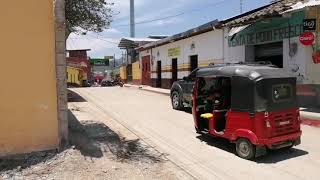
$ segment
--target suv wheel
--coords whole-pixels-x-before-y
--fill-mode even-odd
[[[179,110],[182,109],[182,102],[180,97],[181,97],[179,93],[176,91],[174,91],[171,96],[172,105],[173,109]]]

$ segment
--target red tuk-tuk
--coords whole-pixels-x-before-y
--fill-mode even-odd
[[[236,144],[236,152],[239,157],[246,159],[251,159],[266,154],[266,149],[271,149],[290,148],[301,143],[300,115],[296,100],[296,78],[289,75],[281,69],[266,65],[234,64],[218,65],[212,66],[202,69],[197,72],[196,81],[193,92],[193,113],[196,131],[200,134],[208,134],[217,137],[225,138]]]

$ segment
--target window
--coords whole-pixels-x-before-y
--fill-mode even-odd
[[[216,90],[218,81],[217,80],[216,78],[199,78],[198,86],[200,94],[207,95],[211,93],[215,90]]]
[[[292,86],[288,84],[284,84],[280,85],[277,85],[273,86],[272,92],[273,94],[272,93],[273,100],[274,102],[278,102],[287,101],[291,99],[292,95]]]

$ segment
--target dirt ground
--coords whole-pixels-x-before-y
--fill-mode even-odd
[[[165,158],[165,156],[149,146],[128,130],[91,106],[83,99],[74,97],[68,100],[73,101],[69,105],[69,146],[62,152],[58,153],[53,151],[34,153],[19,156],[9,157],[6,159],[0,159],[0,179],[33,179],[91,179],[163,179],[191,179],[187,174]]]

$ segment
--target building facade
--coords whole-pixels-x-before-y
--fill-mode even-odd
[[[319,49],[319,28],[315,28],[314,30],[306,30],[304,26],[305,21],[314,19],[316,24],[315,27],[320,26],[319,21],[320,14],[318,14],[319,5],[316,6],[300,8],[295,10],[287,10],[282,12],[279,16],[264,18],[261,20],[248,21],[240,19],[249,18],[250,14],[246,16],[235,19],[226,23],[224,28],[225,44],[225,55],[224,55],[226,63],[238,62],[253,62],[268,61],[277,66],[284,69],[289,73],[297,77],[298,85],[297,90],[299,101],[302,106],[306,106],[320,104],[320,76],[320,64],[315,62],[312,55]],[[315,36],[314,44],[304,45],[300,40],[305,32],[312,32]],[[267,16],[269,14],[267,9],[262,9]]]
[[[170,88],[173,82],[184,77],[189,75],[191,71],[199,67],[207,66],[212,63],[223,63],[224,59],[223,46],[224,41],[223,38],[223,30],[215,28],[217,21],[213,21],[201,26],[193,29],[156,42],[148,44],[139,48],[140,50],[140,65],[142,68],[142,79],[148,80],[149,75],[151,79],[151,85],[155,87]]]
[[[92,80],[93,79],[93,75],[90,60],[89,62],[89,58],[87,55],[87,51],[90,51],[90,49],[81,49],[77,50],[68,50],[67,65],[68,67],[77,69],[81,69],[79,76],[80,86],[83,86],[84,83]]]
[[[241,62],[252,63],[264,63],[269,62],[279,67],[296,76],[298,81],[298,94],[301,105],[309,105],[320,104],[320,60],[320,40],[319,36],[320,22],[320,6],[313,3],[309,6],[307,0],[301,5],[298,0],[281,0],[253,10],[235,17],[220,21],[214,21],[182,33],[174,35],[165,39],[138,47],[140,51],[139,56],[142,75],[143,80],[150,72],[152,81],[151,85],[155,87],[170,88],[172,83],[188,75],[193,69],[213,63],[217,64],[222,63],[237,63]],[[315,38],[312,45],[304,45],[301,41],[301,37],[306,32],[310,32],[314,34]],[[317,28],[313,30],[306,30],[304,26],[304,22],[313,20]],[[144,67],[150,65],[150,70]]]
[[[1,41],[0,46],[2,59],[12,59],[9,61],[2,61],[2,66],[0,66],[0,73],[3,78],[2,81],[5,85],[0,88],[0,114],[1,118],[0,127],[0,157],[10,155],[45,150],[58,149],[67,143],[68,132],[67,109],[66,73],[65,52],[65,33],[64,0],[49,0],[49,1],[30,0],[28,1],[0,1],[0,19],[3,27],[0,34]],[[13,72],[9,67],[15,67]]]

